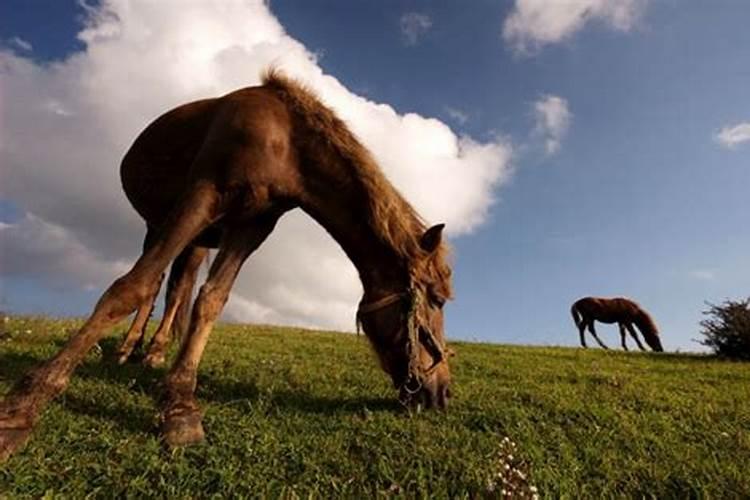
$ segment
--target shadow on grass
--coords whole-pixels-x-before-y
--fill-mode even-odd
[[[364,411],[379,412],[397,412],[403,409],[395,398],[351,397],[322,397],[306,391],[284,388],[271,391],[260,391],[254,380],[228,380],[210,373],[200,373],[198,382],[197,395],[199,399],[220,406],[230,406],[234,404],[262,405],[273,411],[285,411],[329,415],[356,414]],[[114,360],[114,354],[119,344],[119,338],[107,337],[100,342],[101,356],[87,359],[75,372],[74,377],[114,384],[151,395],[157,402],[162,394],[161,384],[167,369],[146,367],[138,363],[117,364]],[[96,402],[96,397],[83,397],[68,391],[60,398],[67,409],[81,415],[108,419],[124,429],[134,432],[147,432],[155,429],[156,402],[153,410],[149,411],[135,404],[115,406],[106,404],[104,396],[101,403]],[[0,380],[12,385],[20,381],[27,372],[47,359],[43,356],[17,352],[0,353]],[[61,340],[55,344],[64,344],[65,340]]]
[[[0,381],[13,384],[22,378],[26,372],[44,359],[27,353],[10,352],[10,353],[0,353]]]

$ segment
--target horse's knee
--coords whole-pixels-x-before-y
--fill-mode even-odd
[[[205,283],[201,288],[194,306],[194,313],[199,320],[208,320],[212,319],[218,315],[226,302],[226,294],[220,289],[212,283]]]
[[[102,297],[97,305],[97,309],[111,318],[129,314],[151,298],[154,285],[129,273],[115,280]]]

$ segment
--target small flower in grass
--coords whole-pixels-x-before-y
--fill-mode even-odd
[[[527,480],[529,465],[515,455],[517,446],[509,437],[504,437],[500,443],[499,449],[494,459],[492,469],[486,485],[485,496],[489,498],[520,499],[539,500],[538,489]]]

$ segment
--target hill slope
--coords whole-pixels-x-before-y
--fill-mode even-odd
[[[200,373],[198,394],[204,409],[208,443],[170,454],[162,449],[156,435],[154,396],[164,372],[133,365],[119,367],[108,359],[120,339],[109,336],[78,371],[67,393],[49,408],[26,449],[0,468],[0,494],[41,496],[50,491],[76,497],[89,493],[104,496],[262,495],[267,496],[373,496],[379,493],[437,497],[476,496],[483,493],[501,468],[497,456],[507,436],[518,444],[512,460],[544,497],[625,495],[750,497],[750,365],[694,356],[640,354],[564,348],[544,348],[454,343],[458,356],[453,363],[455,398],[449,411],[410,415],[401,410],[364,337],[285,328],[223,325],[214,332]],[[67,320],[11,318],[0,342],[0,393],[5,393],[26,369],[52,354],[80,322]]]

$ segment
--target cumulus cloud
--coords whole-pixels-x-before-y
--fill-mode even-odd
[[[535,121],[535,126],[534,130],[535,134],[542,136],[544,140],[546,153],[549,155],[553,154],[559,150],[561,145],[561,141],[569,128],[572,118],[572,114],[569,109],[567,100],[558,96],[550,95],[543,95],[540,99],[533,103],[533,113]]]
[[[459,109],[448,106],[445,109],[447,115],[453,120],[457,123],[461,125],[465,125],[469,120],[469,114]]]
[[[0,257],[2,261],[4,275],[28,278],[40,277],[53,286],[58,287],[69,286],[87,289],[108,286],[111,275],[125,273],[130,266],[128,262],[103,258],[93,253],[65,228],[47,222],[29,213],[22,220],[12,224],[0,223],[0,238],[3,242]]]
[[[635,25],[644,10],[647,0],[561,0],[557,1],[539,0],[516,0],[513,10],[504,22],[502,32],[504,39],[517,54],[529,54],[538,51],[542,46],[560,42],[571,37],[590,21],[600,21],[617,30],[628,31]]]
[[[729,149],[733,149],[745,142],[750,141],[750,122],[744,122],[734,126],[722,128],[719,132],[714,135],[714,140],[724,147]]]
[[[426,33],[432,26],[432,20],[428,15],[415,12],[402,14],[400,21],[401,32],[406,45],[416,45],[418,42],[420,37]]]
[[[139,132],[160,113],[184,102],[222,94],[239,87],[258,84],[261,71],[271,63],[307,84],[348,123],[379,161],[385,173],[428,222],[446,222],[450,236],[468,233],[483,222],[497,189],[509,175],[510,145],[501,139],[484,143],[454,133],[444,122],[414,114],[400,114],[387,104],[374,102],[353,93],[317,65],[316,56],[288,34],[262,0],[166,1],[108,0],[87,9],[85,28],[78,34],[86,49],[54,64],[42,64],[8,51],[0,51],[1,96],[4,124],[0,135],[1,197],[18,205],[27,217],[4,227],[0,274],[32,275],[45,285],[63,279],[72,285],[104,287],[138,256],[145,228],[120,189],[118,162]],[[227,308],[227,315],[235,320],[283,323],[332,328],[350,328],[361,289],[356,272],[336,243],[308,217],[296,212],[285,216],[264,246],[247,261]]]

